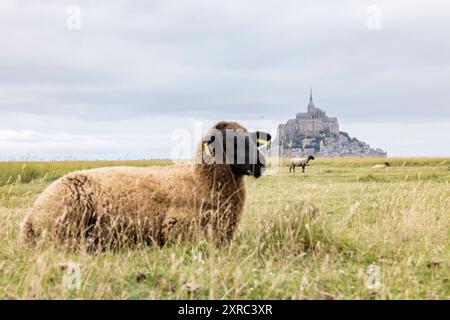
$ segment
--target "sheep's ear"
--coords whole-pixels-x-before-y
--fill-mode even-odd
[[[265,132],[258,131],[254,133],[251,134],[256,142],[258,147],[262,145],[266,145],[270,144],[271,139],[271,135],[270,134]]]

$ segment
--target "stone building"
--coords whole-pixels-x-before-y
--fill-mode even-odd
[[[312,95],[312,90],[310,90],[310,99],[307,108],[307,112],[301,113],[297,113],[296,118],[288,120],[286,124],[280,124],[278,128],[279,136],[287,136],[296,133],[308,136],[316,136],[325,131],[334,134],[339,134],[339,128],[338,119],[335,117],[328,117],[325,111],[315,107]]]
[[[345,132],[340,131],[337,117],[328,117],[325,111],[315,106],[313,100],[311,89],[310,94],[309,103],[307,107],[307,112],[297,113],[295,119],[290,119],[285,123],[278,126],[277,140],[280,148],[280,152],[282,156],[293,156],[309,154],[314,154],[324,156],[342,156],[346,155],[359,156],[386,156],[386,152],[378,148],[373,149],[366,143],[354,137],[352,138]]]

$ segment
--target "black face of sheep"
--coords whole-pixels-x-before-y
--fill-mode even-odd
[[[386,162],[384,163],[386,167],[390,167],[390,166],[389,162]]]
[[[237,129],[230,129],[214,130],[210,131],[204,141],[204,145],[208,152],[214,159],[214,164],[223,163],[229,164],[233,173],[237,175],[250,175],[257,178],[261,176],[265,168],[266,161],[264,156],[259,149],[259,147],[270,143],[271,138],[270,134],[262,132],[248,132],[243,129],[239,128]]]
[[[309,160],[314,160],[315,158],[311,155],[308,156]]]

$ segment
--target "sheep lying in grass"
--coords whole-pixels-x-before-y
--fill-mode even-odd
[[[377,164],[372,167],[374,169],[384,169],[388,167],[390,167],[390,166],[389,162],[385,162],[382,164]]]
[[[314,157],[311,155],[308,156],[303,158],[292,158],[290,162],[290,166],[289,171],[290,173],[292,169],[295,174],[295,167],[297,166],[302,167],[302,173],[306,172],[305,171],[305,168],[310,160],[314,160]]]
[[[40,239],[54,240],[71,248],[79,248],[81,243],[89,250],[99,250],[143,243],[163,245],[170,240],[188,239],[199,230],[205,231],[218,245],[231,240],[243,210],[245,198],[244,175],[251,175],[257,178],[262,175],[265,165],[265,160],[257,147],[270,141],[270,135],[260,132],[250,133],[238,123],[230,122],[220,122],[209,131],[198,148],[196,154],[195,164],[158,168],[114,167],[73,172],[54,182],[38,198],[23,222],[21,236],[26,243],[33,243]]]

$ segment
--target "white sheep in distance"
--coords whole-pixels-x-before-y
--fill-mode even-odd
[[[374,169],[384,169],[388,167],[390,167],[390,166],[389,162],[385,162],[382,164],[377,164],[372,167]]]
[[[305,171],[305,168],[310,160],[314,160],[315,158],[311,155],[306,156],[308,157],[298,158],[292,158],[290,161],[290,166],[289,171],[290,173],[292,169],[295,174],[295,167],[297,166],[302,167],[302,173],[306,172]]]

